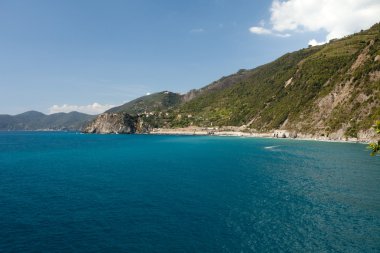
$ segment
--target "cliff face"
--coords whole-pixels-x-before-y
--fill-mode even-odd
[[[140,117],[136,116],[132,116],[124,112],[119,113],[104,113],[98,116],[98,117],[83,128],[82,132],[87,133],[93,133],[108,134],[112,133],[123,134],[144,133],[149,131],[149,127],[144,124]]]

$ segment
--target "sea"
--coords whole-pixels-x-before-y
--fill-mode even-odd
[[[205,136],[111,135],[95,135],[72,132],[0,132],[0,252],[239,252],[380,252],[380,157],[371,157],[365,144],[345,143],[333,143],[280,139]]]

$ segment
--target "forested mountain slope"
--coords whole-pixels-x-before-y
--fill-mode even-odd
[[[179,105],[182,101],[182,96],[179,94],[167,91],[163,91],[140,97],[124,104],[110,109],[106,112],[114,113],[119,112],[125,112],[133,115],[145,113],[150,112],[164,111],[172,108]]]
[[[287,54],[270,63],[251,70],[242,70],[235,74],[221,79],[206,87],[199,90],[192,91],[185,95],[187,102],[183,104],[173,113],[177,115],[171,123],[171,127],[192,125],[207,126],[242,126],[259,131],[266,131],[274,129],[285,129],[314,134],[327,134],[340,132],[348,136],[356,137],[359,131],[369,129],[375,120],[380,117],[380,25],[376,24],[371,29],[319,46],[311,47]]]

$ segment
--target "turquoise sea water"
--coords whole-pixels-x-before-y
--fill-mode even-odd
[[[124,135],[87,135],[72,133],[0,132],[0,252],[380,252],[380,157],[370,157],[365,145],[358,144],[224,137]]]

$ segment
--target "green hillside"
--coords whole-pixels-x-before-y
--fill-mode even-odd
[[[370,29],[329,43],[321,46],[311,47],[287,54],[270,63],[251,70],[242,70],[235,74],[224,78],[202,89],[189,92],[185,97],[187,101],[174,111],[170,126],[174,127],[194,125],[201,126],[239,126],[246,125],[248,129],[254,129],[258,131],[266,131],[274,129],[285,129],[314,134],[328,134],[333,132],[342,131],[348,136],[356,137],[359,130],[369,129],[375,120],[380,118],[380,25],[376,24]]]
[[[162,91],[164,92],[160,92],[144,96],[131,101],[120,106],[109,109],[107,112],[115,113],[118,112],[126,112],[130,114],[134,115],[153,112],[164,111],[172,108],[179,105],[182,101],[182,98],[180,94],[175,93],[167,91]]]

